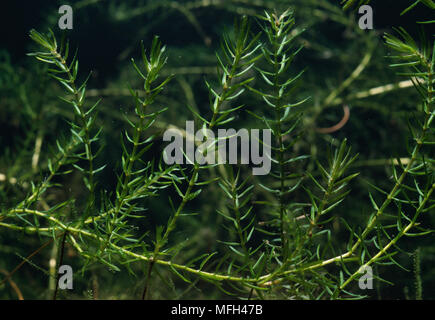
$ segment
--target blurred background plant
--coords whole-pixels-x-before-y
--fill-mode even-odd
[[[232,22],[243,15],[253,18],[267,10],[280,13],[290,7],[294,9],[296,24],[290,34],[300,34],[295,40],[294,47],[303,46],[303,50],[294,59],[289,72],[293,76],[305,70],[291,94],[294,102],[310,98],[303,106],[300,122],[301,134],[293,146],[293,155],[310,155],[306,160],[293,163],[290,171],[300,173],[309,172],[316,180],[322,175],[317,163],[328,162],[326,147],[341,148],[340,141],[346,140],[358,158],[349,164],[351,172],[360,172],[360,176],[349,182],[350,195],[335,208],[328,227],[331,231],[330,245],[337,254],[345,250],[350,232],[339,218],[345,218],[349,225],[364,226],[374,206],[368,195],[380,190],[390,190],[396,167],[400,168],[397,158],[405,165],[410,159],[407,147],[412,143],[409,132],[420,98],[411,81],[397,74],[386,57],[392,52],[383,43],[383,33],[395,34],[391,27],[403,27],[416,39],[424,28],[427,39],[433,41],[432,25],[415,23],[433,19],[433,1],[422,1],[411,7],[412,1],[371,1],[374,11],[374,30],[361,30],[358,26],[358,1],[296,0],[119,1],[83,0],[69,2],[74,10],[74,29],[63,33],[57,29],[58,9],[63,1],[34,1],[26,4],[25,11],[18,3],[10,3],[2,13],[6,16],[0,48],[0,209],[2,213],[14,207],[34,191],[33,185],[45,180],[50,157],[57,152],[56,140],[67,140],[71,130],[66,121],[77,123],[75,111],[57,98],[64,95],[65,89],[47,75],[47,65],[36,63],[27,53],[41,50],[27,37],[31,28],[44,32],[52,27],[59,40],[62,36],[70,40],[70,48],[77,48],[80,67],[76,80],[82,84],[91,70],[86,92],[87,105],[93,106],[101,97],[94,127],[103,127],[98,144],[105,147],[95,161],[95,169],[107,165],[98,175],[97,194],[103,190],[119,190],[118,180],[113,173],[120,169],[119,160],[125,152],[120,146],[120,134],[126,127],[126,119],[134,122],[138,112],[129,89],[144,86],[129,58],[140,61],[140,40],[148,47],[156,34],[166,46],[168,59],[161,73],[162,78],[175,75],[163,93],[156,97],[155,104],[167,107],[166,111],[158,116],[149,131],[158,137],[171,125],[183,128],[186,120],[192,119],[192,110],[203,115],[209,112],[209,89],[204,84],[204,78],[214,86],[219,86],[215,52],[220,50],[222,35],[226,31],[233,37]],[[4,299],[52,297],[55,286],[55,268],[62,236],[55,241],[2,227],[0,234],[0,271],[6,278],[0,278],[0,297]],[[187,206],[189,211],[201,213],[179,219],[171,241],[182,243],[182,263],[207,253],[227,254],[223,241],[232,241],[238,234],[221,227],[227,224],[228,201],[222,193],[221,187],[234,196],[231,189],[237,175],[234,171],[220,184],[211,184]],[[399,252],[389,266],[375,265],[375,274],[386,281],[374,280],[375,290],[358,292],[373,299],[418,297],[435,298],[435,286],[433,234],[420,238],[402,239]],[[139,298],[145,285],[144,265],[130,265],[135,276],[128,272],[113,272],[117,267],[93,263],[84,267],[74,246],[66,242],[64,261],[82,272],[74,274],[75,291],[59,291],[59,297],[68,298]],[[154,267],[149,298],[222,298],[231,287],[218,288],[198,278],[186,285],[182,278],[173,276],[170,268]],[[88,192],[78,172],[64,176],[56,176],[52,182],[64,187],[50,189],[35,205],[37,210],[49,210],[52,203],[65,203],[64,214],[73,214],[69,201],[84,202]],[[168,223],[172,210],[168,197],[176,197],[177,190],[159,190],[159,197],[151,197],[145,201],[149,214],[137,226],[142,232],[149,231],[154,239],[156,227]],[[265,105],[253,91],[243,96],[243,104],[249,107],[249,113],[242,109],[234,112],[233,127],[256,128],[259,122],[251,114],[264,115]],[[250,190],[249,204],[265,204],[274,200],[263,187]],[[299,187],[289,197],[302,217],[308,194]],[[325,135],[316,129],[334,126],[343,116],[343,105],[349,105],[350,115],[345,127]],[[162,143],[159,137],[144,155],[144,161],[160,160]],[[245,76],[254,77],[249,86],[256,88],[267,88],[263,80],[252,68]],[[267,206],[257,209],[257,222],[264,222],[268,210]],[[315,188],[316,184],[303,174],[292,179],[304,178],[305,189]],[[424,214],[423,221],[426,226],[434,225],[434,215]],[[305,293],[294,290],[294,297],[313,298]],[[257,246],[262,243],[261,235],[251,239]],[[254,22],[251,31],[256,34],[262,29]],[[220,175],[211,167],[209,180]],[[291,297],[275,293],[268,298]],[[114,205],[120,209],[124,202]],[[104,199],[102,195],[91,201]],[[87,168],[81,161],[78,166]]]

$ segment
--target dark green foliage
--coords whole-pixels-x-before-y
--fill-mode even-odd
[[[187,48],[175,43],[169,51],[157,35],[140,49],[140,59],[130,59],[128,68],[122,57],[133,54],[131,48],[120,54],[120,72],[112,79],[101,81],[106,88],[89,89],[99,83],[79,65],[80,51],[72,51],[65,36],[29,31],[37,52],[28,54],[40,62],[27,72],[15,73],[8,55],[0,55],[0,94],[6,98],[2,112],[12,116],[10,124],[21,136],[1,139],[4,152],[0,156],[0,237],[2,261],[1,298],[9,298],[15,294],[6,285],[19,276],[23,264],[43,279],[24,285],[24,297],[47,298],[55,291],[56,265],[45,266],[48,259],[73,266],[79,291],[53,293],[59,298],[157,298],[332,299],[376,298],[375,293],[357,288],[363,267],[375,267],[374,281],[382,285],[394,282],[383,270],[406,269],[413,251],[416,299],[422,298],[424,283],[421,273],[422,253],[423,238],[431,240],[434,208],[434,107],[435,47],[432,35],[425,33],[418,41],[403,27],[384,34],[385,50],[377,45],[375,32],[363,33],[338,4],[327,1],[295,1],[295,11],[287,8],[287,1],[232,2],[216,9],[238,13],[233,29],[223,33],[220,41],[206,35],[213,30],[204,30],[195,6],[206,6],[201,2],[164,1],[135,8],[115,3],[107,8],[117,22],[156,12],[163,7],[184,16],[206,47],[218,43],[212,50],[196,43]],[[162,132],[171,127],[181,127],[186,119],[195,119],[196,127],[211,130],[230,127],[269,128],[273,136],[270,175],[252,176],[249,166],[201,163],[193,159],[186,165],[166,165],[162,157]],[[337,123],[341,115],[328,111],[343,104],[355,105],[344,131],[321,133],[320,124]],[[320,30],[325,21],[350,34],[348,43],[329,47]],[[391,83],[400,83],[399,101],[385,94],[396,89]],[[368,2],[350,0],[341,2],[345,9]],[[336,66],[330,57],[344,59],[339,71]],[[309,21],[300,25],[296,18],[299,13]],[[397,77],[386,66],[385,52]],[[78,11],[93,3],[80,1]],[[434,9],[433,1],[420,1],[429,8]],[[20,102],[26,106],[22,112],[14,109]],[[381,117],[372,125],[372,111]],[[405,14],[419,2],[406,5]],[[391,133],[382,121],[393,123]],[[10,243],[17,235],[22,243]],[[177,61],[177,52],[185,59]],[[414,86],[415,93],[405,89]]]

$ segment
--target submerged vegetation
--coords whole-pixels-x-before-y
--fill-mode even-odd
[[[162,1],[155,5],[114,4],[106,6],[115,27],[142,26],[126,38],[136,43],[116,51],[118,67],[107,61],[94,76],[81,62],[81,53],[89,50],[76,39],[81,50],[74,50],[67,33],[30,31],[31,51],[20,69],[6,51],[0,51],[0,85],[2,124],[0,163],[0,297],[5,298],[109,298],[178,299],[182,298],[299,299],[342,299],[396,297],[435,295],[424,287],[435,280],[433,273],[422,274],[434,251],[431,243],[435,209],[434,148],[434,107],[435,47],[431,21],[422,21],[420,38],[404,27],[381,31],[359,29],[356,6],[368,2],[347,0],[341,4],[325,1],[229,1],[223,7],[211,0],[209,9],[204,2]],[[202,163],[193,158],[190,165],[164,163],[162,133],[168,129],[180,129],[186,120],[194,120],[200,132],[231,128],[269,129],[272,137],[269,175],[253,175],[251,165]],[[149,36],[167,22],[172,10],[182,15],[197,40],[188,45],[175,39],[170,46],[172,28],[164,36]],[[226,28],[218,40],[208,34],[221,34],[221,25],[202,27],[214,10],[221,10],[226,23],[235,17],[234,29]],[[74,270],[74,290],[58,290],[58,267],[67,264]],[[433,1],[397,4],[404,17],[423,7],[435,10]],[[387,290],[399,277],[390,270],[405,270],[409,280],[396,294]],[[373,268],[373,288],[362,289],[358,280]],[[127,62],[127,56],[135,56],[137,38],[145,34],[149,41],[142,42],[138,57]],[[143,27],[136,19],[157,14],[157,21]],[[79,1],[74,8],[79,12],[95,5],[90,1]],[[346,41],[334,39],[338,29]],[[101,48],[99,56],[113,55]],[[211,147],[218,146],[217,138],[212,138]],[[379,1],[370,2],[374,9]]]

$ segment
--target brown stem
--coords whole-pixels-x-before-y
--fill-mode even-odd
[[[151,260],[148,265],[146,281],[142,295],[142,300],[145,300],[147,298],[147,294],[151,277],[152,270],[154,265],[154,260]]]
[[[63,263],[64,253],[65,244],[66,240],[67,232],[64,232],[60,250],[60,258],[56,269],[58,270],[56,279],[55,290],[53,296],[53,300],[56,300],[58,290],[60,274],[59,273],[59,267],[62,266]]]
[[[0,285],[4,284],[6,281],[10,281],[9,280],[15,272],[19,270],[26,262],[38,253],[47,246],[54,240],[52,239],[51,239],[45,243],[39,248],[33,252],[27,257],[10,272],[0,283]]]
[[[6,275],[6,280],[8,281],[10,285],[17,295],[19,300],[24,300],[23,296],[20,290],[16,284],[11,278],[10,280],[10,275],[6,270],[0,269],[0,273],[4,273],[2,274]]]
[[[339,130],[348,122],[350,115],[350,110],[348,106],[346,104],[343,108],[344,114],[342,119],[335,125],[331,127],[323,128],[315,128],[315,131],[320,133],[325,134],[332,133]]]

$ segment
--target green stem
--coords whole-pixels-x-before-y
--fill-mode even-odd
[[[93,157],[90,135],[90,130],[88,122],[88,117],[84,109],[83,103],[83,99],[80,98],[80,93],[77,89],[75,81],[75,77],[71,73],[71,71],[67,63],[60,53],[58,53],[56,49],[52,49],[51,53],[62,65],[66,71],[69,83],[70,83],[73,90],[73,92],[75,103],[79,112],[79,116],[83,126],[84,134],[83,140],[85,147],[86,157],[89,164],[89,168],[88,172],[89,180],[88,182],[89,186],[89,194],[87,210],[88,211],[90,210],[93,204],[95,195],[94,192],[95,191],[93,163],[94,155]]]
[[[409,224],[404,228],[386,245],[382,249],[367,262],[363,265],[362,265],[360,269],[350,276],[339,288],[339,290],[342,290],[361,273],[358,272],[362,268],[369,266],[375,262],[388,251],[391,247],[395,245],[399,239],[405,235],[416,223],[416,221],[429,199],[435,189],[435,182],[427,193],[417,209],[415,214],[413,218]]]
[[[197,179],[200,169],[200,165],[193,159],[195,161],[193,171],[186,191],[183,195],[181,202],[166,228],[165,232],[161,239],[156,243],[152,258],[148,266],[147,272],[146,283],[143,291],[142,298],[146,300],[151,274],[154,266],[159,257],[161,247],[167,242],[170,234],[175,227],[178,219],[182,211],[187,203]],[[216,107],[214,108],[212,117],[207,129],[212,130],[215,126],[220,109],[227,97],[227,93],[230,87],[237,70],[243,52],[242,48],[236,48],[238,49],[235,53],[230,73],[226,75],[223,85],[222,93],[216,98],[217,100]]]

